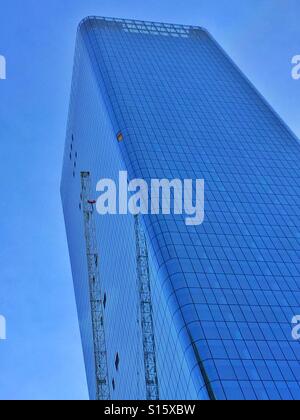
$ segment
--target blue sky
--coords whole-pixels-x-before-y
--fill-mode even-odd
[[[6,316],[8,339],[0,342],[0,399],[87,399],[87,392],[72,283],[59,191],[59,187],[71,77],[76,27],[80,20],[87,15],[99,15],[192,24],[206,27],[238,64],[300,138],[300,82],[291,78],[291,58],[300,52],[300,0],[180,0],[50,0],[2,0],[0,7],[0,53],[6,57],[8,79],[0,82],[0,158],[1,194],[0,207],[1,229],[0,266],[0,314]]]

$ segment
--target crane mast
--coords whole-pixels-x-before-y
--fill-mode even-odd
[[[91,177],[89,172],[81,172],[81,189],[82,207],[84,222],[84,226],[86,249],[87,262],[89,286],[92,322],[94,349],[96,380],[96,400],[110,400],[110,391],[108,370],[106,342],[105,336],[104,319],[104,309],[103,304],[101,283],[99,271],[99,258],[97,242],[96,227],[94,217],[94,207],[95,203],[91,198]]]

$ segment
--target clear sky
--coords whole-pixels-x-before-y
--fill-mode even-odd
[[[76,28],[80,20],[87,15],[110,16],[200,25],[206,27],[238,64],[299,137],[300,133],[300,82],[291,78],[291,58],[300,52],[300,0],[64,0],[0,0],[0,55],[5,55],[7,62],[7,81],[0,80],[0,163],[1,188],[0,211],[1,224],[0,271],[0,313],[6,317],[8,340],[0,342],[0,399],[86,399],[87,392],[72,283],[59,191],[60,176],[68,106]]]

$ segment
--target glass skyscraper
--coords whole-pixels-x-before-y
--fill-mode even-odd
[[[78,32],[61,189],[90,397],[117,399],[260,399],[300,399],[300,343],[292,338],[292,318],[300,313],[300,142],[204,28],[116,19],[89,17],[81,23]],[[183,215],[114,215],[100,216],[95,211],[96,183],[103,178],[117,179],[121,170],[128,171],[129,179],[205,179],[205,220],[201,226],[185,226]]]

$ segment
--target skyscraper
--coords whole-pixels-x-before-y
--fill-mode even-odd
[[[61,189],[89,390],[91,399],[300,399],[300,345],[292,336],[292,318],[300,313],[300,186],[300,145],[297,139],[206,30],[196,27],[116,19],[90,17],[81,22],[78,33]],[[205,179],[205,220],[200,226],[186,226],[182,215],[98,215],[95,208],[97,182],[102,178],[118,179],[120,171],[127,171],[130,179]]]

